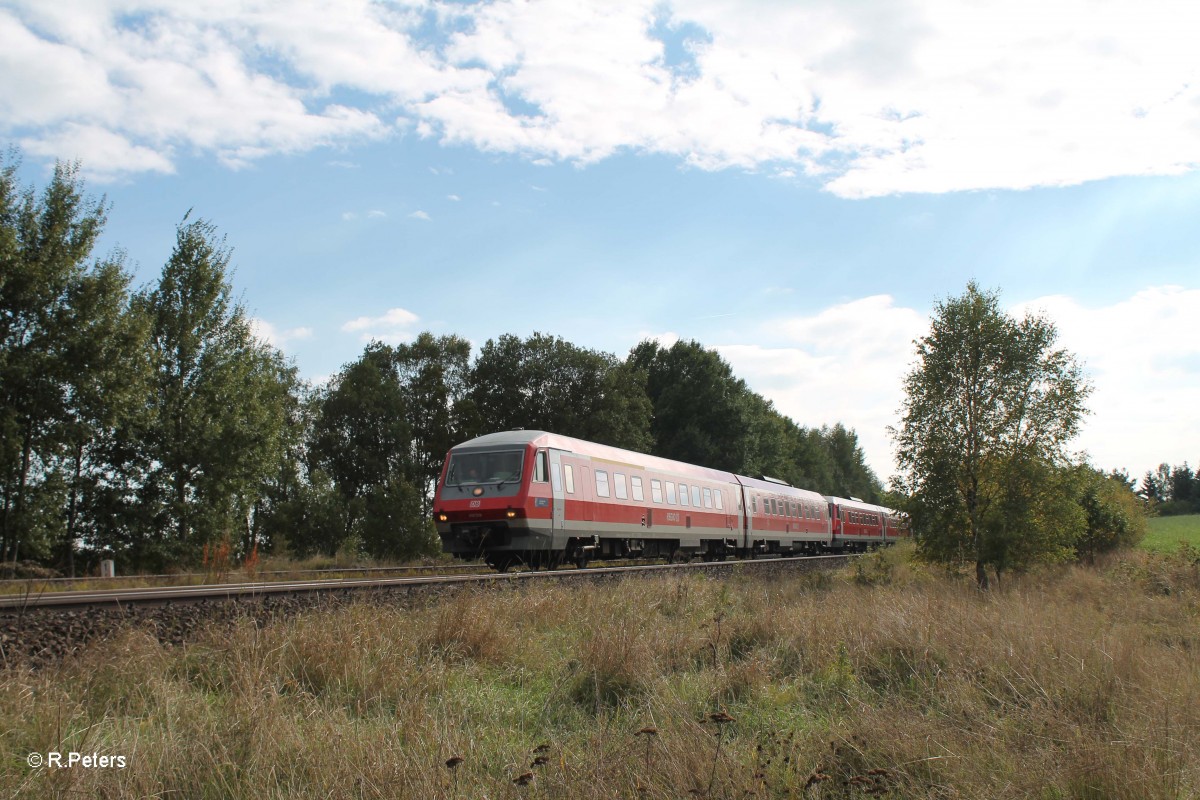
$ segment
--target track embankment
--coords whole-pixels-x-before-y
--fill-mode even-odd
[[[834,569],[846,563],[851,556],[835,556],[663,565],[649,565],[474,575],[427,576],[402,578],[226,584],[218,585],[51,593],[7,597],[0,600],[0,665],[6,667],[25,664],[43,668],[132,627],[149,632],[165,644],[186,644],[202,627],[250,618],[264,624],[311,610],[331,608],[354,602],[383,603],[406,606],[426,605],[463,588],[498,589],[519,587],[531,581],[609,581],[670,574],[701,574],[718,577],[747,572],[762,576],[791,572]]]

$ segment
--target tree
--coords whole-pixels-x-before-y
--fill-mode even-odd
[[[574,346],[561,338],[537,333],[524,340],[508,334],[485,343],[472,369],[470,397],[480,427],[475,434],[519,428],[544,430],[635,450],[645,450],[649,444],[650,405],[645,395],[644,374],[637,369],[625,366],[611,355]]]
[[[211,224],[202,220],[188,223],[185,218],[176,231],[176,245],[155,288],[137,295],[133,306],[149,319],[153,386],[140,434],[138,504],[145,511],[130,546],[134,557],[162,565],[195,560],[204,544],[227,538],[235,544],[250,537],[254,504],[260,485],[276,471],[286,449],[286,432],[296,373],[278,351],[254,338],[244,308],[233,300],[228,275],[230,252]]]
[[[423,331],[412,344],[399,344],[393,352],[399,383],[404,400],[411,442],[409,457],[420,500],[421,513],[429,515],[435,485],[447,451],[465,438],[466,421],[463,405],[467,392],[469,374],[470,342],[457,336],[436,337]]]
[[[328,475],[337,491],[341,520],[340,531],[327,530],[325,552],[333,553],[346,542],[361,544],[370,555],[379,558],[416,555],[432,549],[431,533],[422,508],[422,493],[417,487],[422,480],[423,467],[414,454],[417,449],[409,422],[412,416],[400,377],[396,350],[373,341],[359,359],[344,368],[321,399],[309,448],[309,475]],[[328,516],[329,496],[321,491],[310,494],[319,504],[315,514]]]
[[[655,455],[718,469],[739,470],[747,462],[752,420],[748,390],[744,382],[735,378],[729,365],[715,351],[704,348],[698,341],[677,342],[667,349],[648,339],[631,350],[628,363],[647,374],[646,393],[653,406],[652,432]]]
[[[85,491],[109,471],[99,458],[97,443],[111,436],[113,427],[135,397],[139,380],[138,357],[142,337],[134,319],[128,313],[128,278],[121,253],[89,263],[106,218],[105,201],[86,197],[76,164],[57,164],[50,182],[41,194],[17,184],[15,157],[0,160],[0,558],[17,552],[48,558],[55,550],[72,571],[76,540],[85,527]]]
[[[998,293],[981,291],[972,281],[963,296],[937,303],[929,334],[916,341],[917,362],[906,378],[900,428],[891,430],[901,473],[896,480],[897,488],[909,497],[907,507],[921,550],[928,557],[941,562],[974,561],[979,586],[988,587],[987,567],[1001,571],[1069,554],[1072,531],[1057,529],[1061,514],[1050,513],[1063,503],[1043,490],[1048,479],[1067,462],[1066,445],[1078,432],[1090,387],[1070,353],[1055,346],[1057,333],[1053,323],[1038,315],[1015,320],[999,309]]]
[[[1086,527],[1076,543],[1076,550],[1080,558],[1090,561],[1097,554],[1135,545],[1145,536],[1148,527],[1145,512],[1127,477],[1121,473],[1108,475],[1087,465],[1082,465],[1074,469],[1073,477],[1076,482],[1078,501],[1086,517]]]

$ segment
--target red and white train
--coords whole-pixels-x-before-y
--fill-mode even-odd
[[[515,564],[554,567],[568,560],[583,568],[590,560],[638,557],[721,560],[729,556],[784,555],[868,549],[909,536],[907,526],[895,512],[878,505],[822,495],[767,478],[752,478],[539,431],[516,430],[481,436],[449,450],[435,494],[434,519],[446,552],[464,559],[482,558],[500,572]]]

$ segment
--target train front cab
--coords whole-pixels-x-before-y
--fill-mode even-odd
[[[501,572],[517,562],[538,565],[557,550],[552,545],[555,514],[561,518],[563,504],[553,498],[549,479],[551,458],[549,451],[514,437],[499,434],[474,440],[454,448],[448,453],[435,497],[435,523],[445,552],[466,560],[482,559]]]

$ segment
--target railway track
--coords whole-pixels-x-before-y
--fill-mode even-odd
[[[716,576],[747,570],[762,574],[835,569],[853,556],[839,555],[801,558],[600,567],[561,570],[362,579],[287,581],[130,589],[102,589],[73,592],[52,592],[0,598],[0,670],[23,664],[36,668],[51,666],[92,646],[100,646],[131,629],[147,633],[167,645],[182,645],[194,640],[206,627],[251,619],[262,625],[311,611],[360,601],[419,606],[468,587],[514,587],[530,581],[563,580],[613,580],[630,576],[698,572]]]
[[[67,609],[109,608],[263,598],[273,596],[306,595],[327,592],[352,592],[416,587],[433,585],[478,584],[556,579],[591,578],[616,575],[694,570],[720,572],[736,569],[765,569],[804,565],[808,568],[832,567],[845,563],[851,557],[843,554],[781,559],[754,559],[742,561],[612,566],[538,571],[474,574],[451,574],[391,577],[326,579],[295,581],[268,581],[121,589],[91,589],[79,591],[30,592],[0,596],[0,612],[24,611],[42,608]]]
[[[110,577],[87,576],[75,577],[0,579],[0,596],[19,594],[28,595],[48,592],[71,591],[70,586],[79,585],[115,589],[151,588],[158,585],[173,587],[212,585],[214,572],[114,576]],[[323,576],[334,577],[362,576],[362,577],[391,575],[397,577],[413,574],[428,574],[439,572],[450,574],[481,572],[492,569],[484,564],[417,565],[386,567],[339,567],[316,569],[298,569],[259,571],[252,577],[243,575],[241,580],[222,581],[222,583],[250,583],[291,579],[295,580],[307,576],[311,579],[319,579]]]

